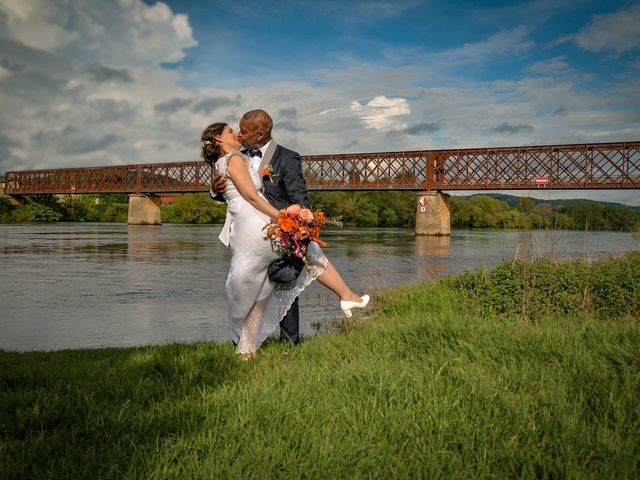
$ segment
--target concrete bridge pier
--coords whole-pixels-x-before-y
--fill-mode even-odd
[[[418,192],[415,235],[424,235],[437,236],[450,235],[450,212],[449,201],[450,195],[437,191]]]
[[[161,199],[157,195],[149,194],[129,194],[128,219],[128,224],[133,225],[161,225],[161,210],[160,212]]]

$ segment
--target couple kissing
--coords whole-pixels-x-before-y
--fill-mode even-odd
[[[305,266],[293,281],[286,283],[276,283],[269,278],[268,271],[270,265],[281,257],[272,247],[263,229],[266,223],[277,221],[281,211],[294,204],[308,209],[309,203],[306,185],[299,154],[277,144],[271,135],[274,122],[265,110],[253,110],[244,114],[239,123],[239,130],[236,135],[230,126],[222,122],[210,124],[201,135],[202,158],[212,165],[214,171],[210,191],[213,198],[227,203],[227,217],[219,239],[232,250],[231,264],[225,286],[228,302],[228,318],[231,339],[236,346],[236,352],[246,359],[254,357],[263,341],[279,327],[281,340],[296,343],[300,342],[298,295],[315,279],[336,294],[340,301],[340,309],[350,318],[352,309],[365,307],[371,298],[367,295],[359,296],[351,290],[315,241],[309,241],[305,254]]]

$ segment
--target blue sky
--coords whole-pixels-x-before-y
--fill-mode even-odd
[[[576,66],[587,72],[596,72],[600,68],[621,63],[618,56],[608,57],[584,50],[569,38],[591,22],[594,15],[606,15],[633,4],[588,1],[554,2],[441,2],[407,1],[385,2],[253,2],[248,6],[239,6],[234,2],[168,2],[174,9],[187,14],[199,44],[189,50],[185,59],[174,66],[203,75],[192,85],[206,85],[238,80],[247,85],[254,84],[256,75],[274,81],[321,79],[324,69],[342,69],[354,64],[368,64],[378,69],[419,66],[421,59],[435,59],[446,71],[440,72],[472,81],[489,81],[508,78],[520,78],[524,70],[536,61],[547,61],[557,56],[571,56]],[[503,50],[487,45],[492,39],[506,41]],[[427,77],[421,77],[414,83],[421,86],[430,85]],[[224,74],[222,79],[210,76],[208,72]],[[475,59],[471,57],[474,51],[481,55]],[[225,45],[218,50],[214,45]]]
[[[0,0],[0,170],[197,160],[199,133],[209,122],[223,120],[235,126],[244,111],[264,107],[275,119],[274,138],[304,154],[626,141],[640,141],[640,1],[553,0],[511,2],[384,1],[242,1],[41,0]],[[640,205],[640,191],[556,192],[552,197],[586,197]]]

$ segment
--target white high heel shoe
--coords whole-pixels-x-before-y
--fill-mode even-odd
[[[340,301],[340,305],[341,309],[347,318],[351,318],[352,314],[351,310],[354,308],[364,308],[369,303],[370,297],[369,295],[362,295],[362,302],[348,301]]]

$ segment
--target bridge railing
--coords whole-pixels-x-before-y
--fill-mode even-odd
[[[431,151],[432,159],[428,164],[434,168],[433,178],[436,188],[449,189],[526,189],[533,188],[571,189],[626,188],[640,188],[640,142],[625,142],[621,143],[611,143],[498,148]]]
[[[144,164],[117,166],[7,172],[5,176],[5,190],[7,194],[44,194],[48,193],[63,194],[104,193],[155,193],[208,191],[211,180],[211,167],[206,162],[184,162],[153,164]]]
[[[302,165],[310,190],[485,190],[545,188],[562,189],[640,188],[640,142],[609,143],[547,146],[435,150],[303,156]],[[12,195],[53,193],[58,194],[103,193],[159,193],[208,191],[212,173],[211,168],[205,161],[44,170],[14,171],[5,173],[5,192]]]
[[[308,186],[310,190],[378,190],[384,189],[399,190],[422,190],[428,182],[427,173],[428,151],[405,151],[403,152],[394,152],[351,154],[317,155],[302,157],[302,163]]]

